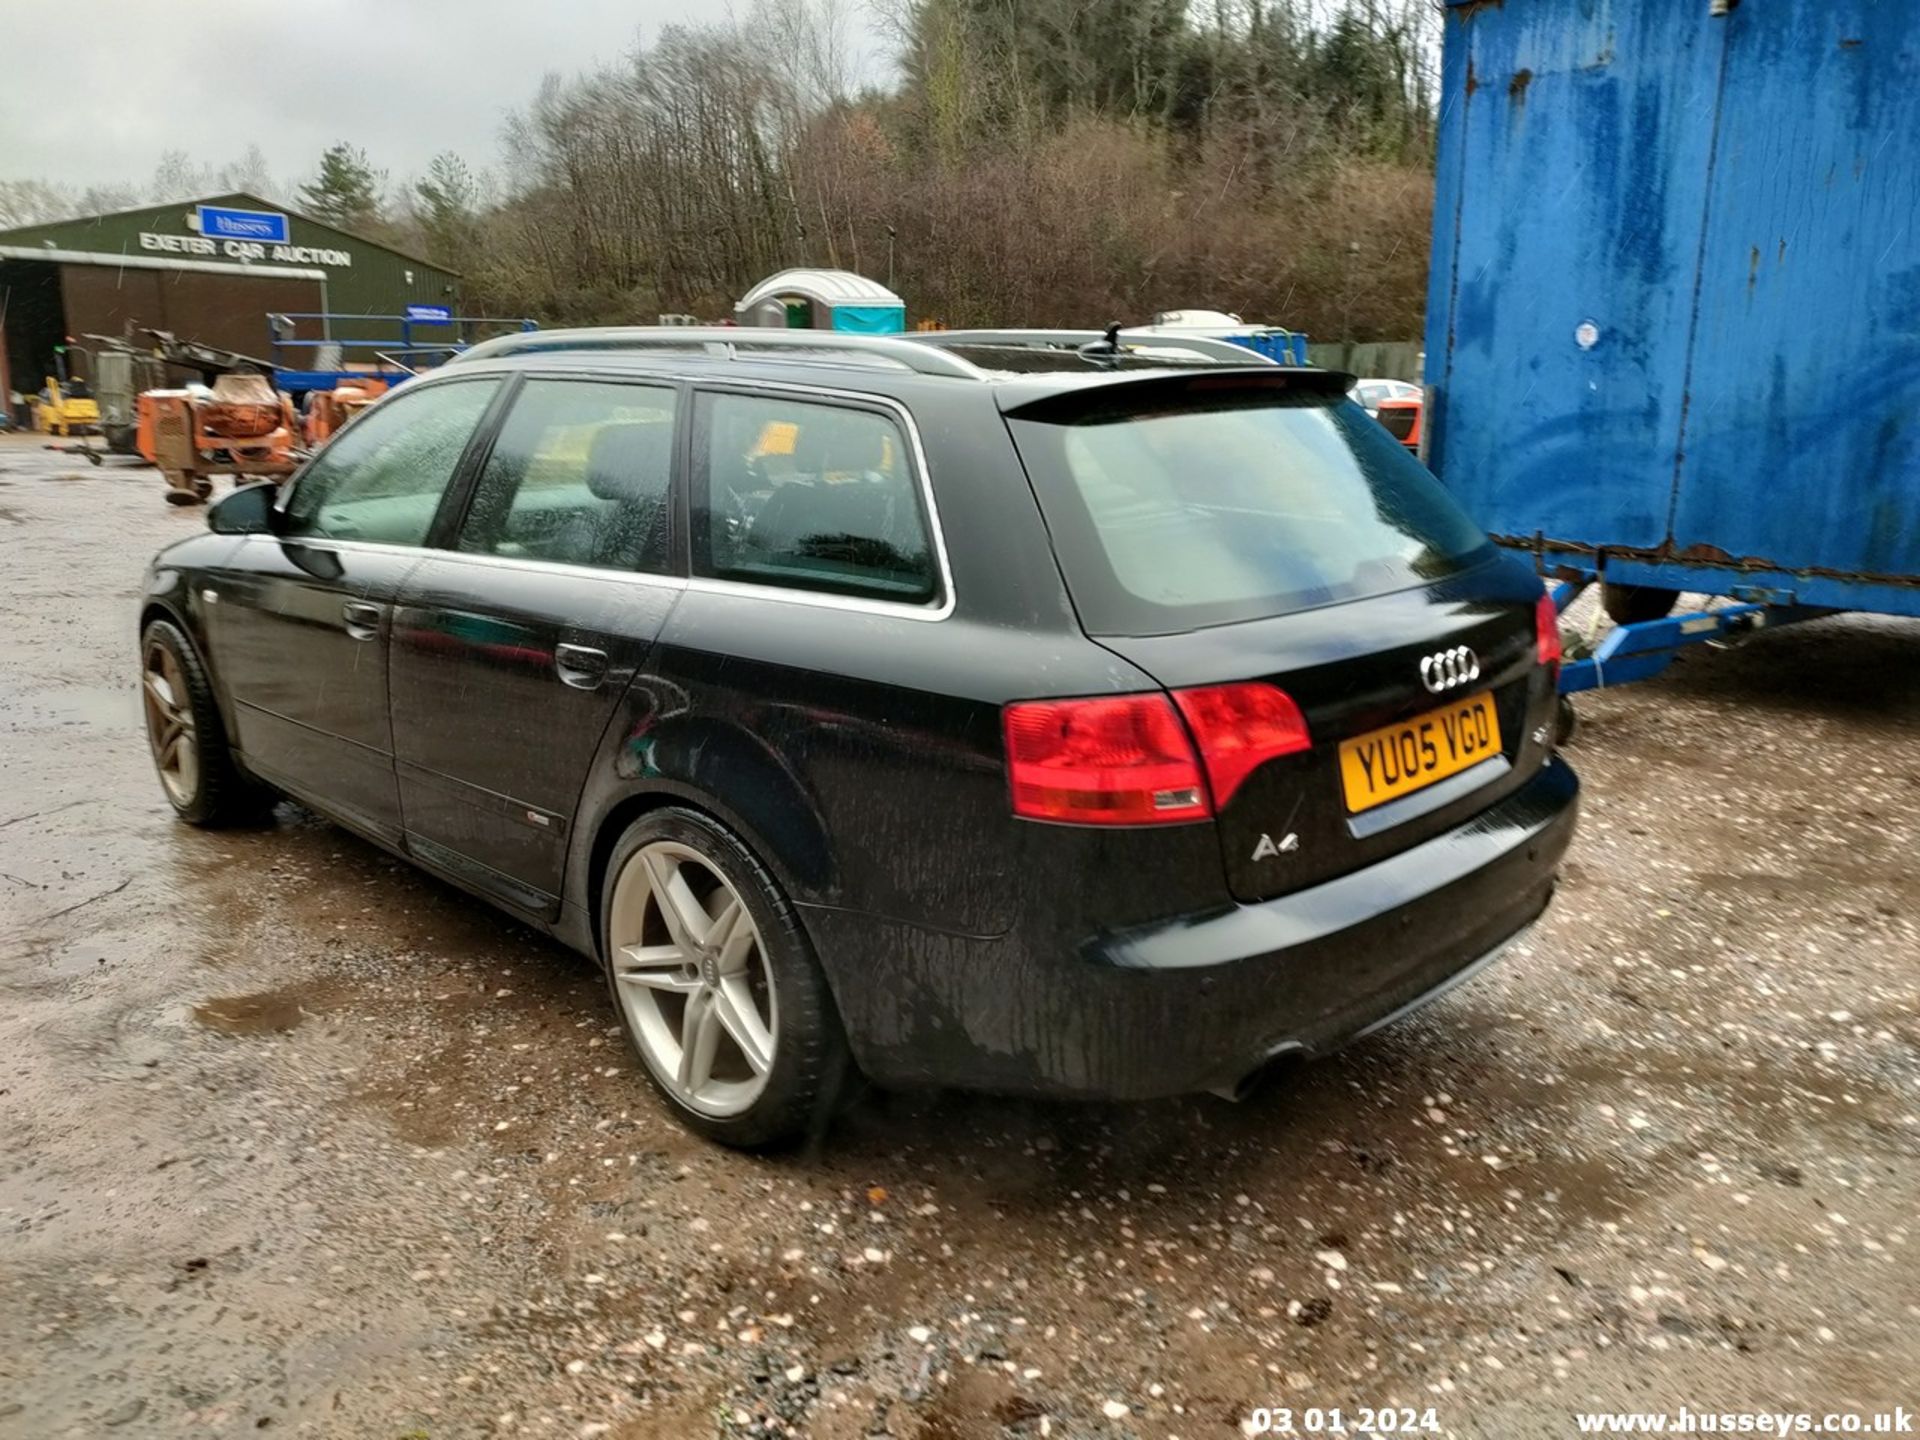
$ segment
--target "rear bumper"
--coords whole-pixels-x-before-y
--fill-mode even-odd
[[[1458,828],[1365,869],[1266,903],[1231,906],[1062,945],[1038,922],[990,939],[939,934],[853,912],[808,907],[805,915],[863,1070],[883,1084],[951,1086],[1005,1093],[1130,1099],[1230,1088],[1270,1059],[1284,1054],[1320,1055],[1431,998],[1491,957],[1545,910],[1577,817],[1578,782],[1569,766],[1554,758],[1522,788]]]

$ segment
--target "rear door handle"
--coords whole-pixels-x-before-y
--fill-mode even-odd
[[[571,687],[586,690],[596,689],[606,676],[609,662],[606,652],[594,648],[564,643],[556,646],[554,668],[560,680]]]
[[[372,640],[378,636],[382,609],[378,605],[362,602],[348,602],[342,606],[342,615],[346,632],[351,638],[358,640]]]

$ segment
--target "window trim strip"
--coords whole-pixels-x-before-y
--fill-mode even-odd
[[[403,544],[324,537],[285,537],[269,534],[250,534],[241,538],[284,546],[339,552],[405,555],[420,561],[437,560],[617,582],[638,583],[648,586],[678,590],[689,588],[686,576],[473,553],[445,547]]]

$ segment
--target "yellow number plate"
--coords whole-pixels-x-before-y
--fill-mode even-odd
[[[1484,693],[1424,715],[1347,740],[1340,745],[1341,772],[1348,811],[1358,813],[1417,790],[1500,753],[1502,747],[1496,711],[1491,696]]]

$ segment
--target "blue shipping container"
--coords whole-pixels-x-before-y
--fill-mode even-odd
[[[1540,549],[1548,566],[1597,567],[1613,582],[1920,616],[1920,0],[1448,0],[1427,354],[1432,397],[1427,444],[1432,467],[1498,537]]]

